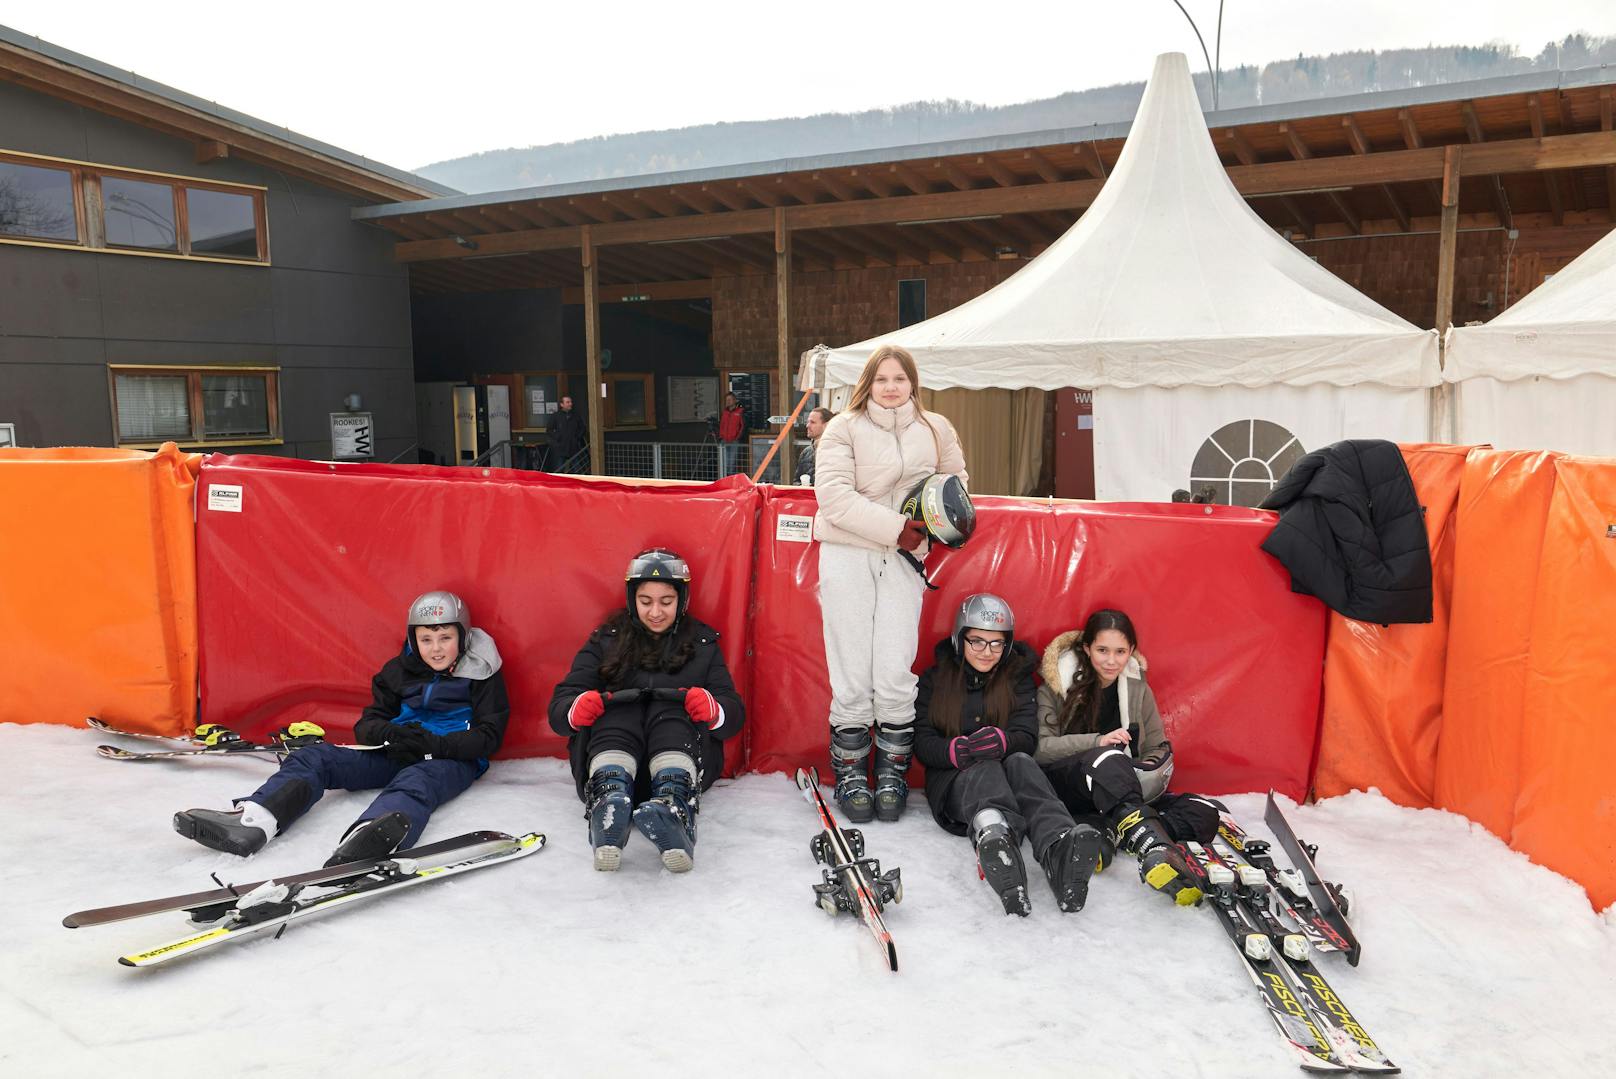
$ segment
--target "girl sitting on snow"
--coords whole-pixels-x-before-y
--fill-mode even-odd
[[[1105,608],[1092,614],[1082,628],[1059,635],[1044,651],[1037,710],[1039,736],[1036,757],[1062,801],[1075,814],[1099,814],[1109,823],[1116,845],[1138,856],[1142,880],[1187,906],[1202,896],[1195,877],[1175,843],[1187,841],[1210,842],[1216,833],[1220,805],[1198,796],[1165,793],[1173,771],[1172,753],[1152,690],[1145,680],[1146,660],[1138,651],[1135,627],[1125,612]]]
[[[364,790],[381,788],[381,792],[346,834],[326,865],[381,858],[415,844],[434,809],[468,788],[488,768],[488,760],[501,746],[510,711],[497,648],[488,633],[472,627],[468,607],[456,593],[432,590],[416,598],[409,607],[404,647],[372,678],[372,701],[354,725],[355,741],[369,750],[319,744],[293,750],[277,772],[232,810],[190,809],[174,815],[176,831],[207,847],[242,856],[253,854],[307,812],[329,788]]]
[[[915,711],[915,754],[926,769],[925,794],[936,822],[953,833],[972,837],[982,875],[1000,898],[1006,914],[1030,914],[1026,874],[1020,851],[1022,836],[1028,837],[1063,912],[1080,911],[1086,899],[1089,877],[1111,854],[1096,823],[1077,823],[1031,756],[1038,740],[1034,653],[1014,637],[1014,615],[1007,602],[995,595],[981,592],[966,599],[957,612],[950,637],[936,645],[934,665],[920,676]]]
[[[633,824],[657,847],[665,868],[678,873],[692,868],[699,794],[717,780],[723,765],[723,742],[741,732],[745,712],[719,648],[717,631],[688,615],[691,574],[685,561],[672,551],[655,547],[633,557],[626,573],[626,608],[611,614],[578,652],[570,672],[554,691],[548,708],[551,728],[569,739],[569,756],[581,799],[585,802],[596,870],[616,871]]]

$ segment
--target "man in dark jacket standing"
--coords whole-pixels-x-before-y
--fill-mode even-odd
[[[575,410],[573,399],[569,394],[561,397],[559,410],[554,416],[550,425],[551,454],[549,464],[553,470],[560,470],[564,464],[584,448],[588,440],[587,423],[583,415]]]
[[[809,441],[799,454],[795,471],[801,485],[810,487],[814,485],[815,471],[815,456],[818,440],[833,415],[829,408],[817,407],[810,411],[806,423],[806,431]]]

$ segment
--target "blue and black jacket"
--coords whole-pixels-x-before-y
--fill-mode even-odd
[[[431,734],[431,757],[475,762],[482,771],[502,743],[509,717],[509,701],[500,668],[502,662],[490,636],[475,627],[468,634],[462,656],[449,672],[434,672],[419,656],[408,639],[399,655],[388,661],[372,680],[373,699],[354,726],[356,742],[379,746],[389,741],[387,729],[395,725],[414,727]]]

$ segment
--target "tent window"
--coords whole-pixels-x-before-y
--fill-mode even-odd
[[[926,279],[905,279],[898,282],[898,303],[899,329],[924,321],[926,317]]]

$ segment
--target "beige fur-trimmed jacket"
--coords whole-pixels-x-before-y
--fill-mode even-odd
[[[899,508],[912,489],[935,473],[955,475],[968,482],[964,458],[956,431],[948,419],[934,412],[923,413],[930,426],[920,420],[918,407],[912,399],[892,410],[871,402],[859,413],[845,412],[836,416],[826,427],[816,447],[814,484],[818,506],[813,533],[816,540],[874,549],[894,547],[906,519]]]
[[[1097,747],[1102,733],[1060,734],[1060,713],[1078,665],[1075,649],[1082,630],[1074,630],[1058,635],[1045,649],[1040,672],[1043,680],[1038,692],[1039,743],[1035,757],[1040,764],[1050,765]],[[1137,740],[1123,748],[1137,761],[1150,757],[1168,757],[1160,769],[1138,772],[1146,800],[1153,801],[1165,791],[1172,774],[1170,751],[1162,720],[1152,690],[1144,678],[1148,665],[1142,653],[1135,652],[1130,658],[1118,683],[1119,707],[1124,728],[1137,728]]]

